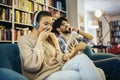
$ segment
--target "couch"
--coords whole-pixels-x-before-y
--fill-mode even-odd
[[[26,77],[22,75],[21,66],[20,58],[19,54],[19,50],[18,49],[17,44],[0,44],[0,80],[28,80]]]
[[[24,76],[22,75],[21,64],[19,53],[19,50],[17,44],[11,44],[3,43],[5,44],[0,44],[0,79],[3,80],[29,80]],[[84,52],[90,59],[95,60],[105,59],[106,58],[117,57],[117,56],[112,54],[106,53],[98,53],[100,54],[93,53],[90,46],[87,46],[85,50],[84,51]]]

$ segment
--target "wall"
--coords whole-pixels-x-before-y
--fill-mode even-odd
[[[68,20],[72,27],[73,26],[78,27],[79,29],[80,25],[80,21],[79,18],[80,20],[80,15],[83,15],[84,17],[84,0],[66,0],[66,4],[68,15],[67,16]]]
[[[78,27],[80,30],[80,27],[85,27],[84,24],[85,13],[84,0],[77,0],[77,4],[78,10],[77,8],[78,12],[78,16],[77,14],[78,18]],[[82,17],[83,21],[82,23],[81,19]],[[81,16],[81,17],[80,18],[80,16]]]
[[[120,20],[120,15],[118,16],[112,16],[110,17],[110,21],[119,20]]]
[[[77,14],[78,16],[77,4],[77,0],[66,0],[66,4],[67,12],[67,17],[69,22],[71,26],[78,26],[78,18]]]
[[[94,27],[89,25],[89,21],[92,19],[94,19],[94,15],[87,12],[85,14],[85,31],[93,35],[93,40],[91,41],[95,44],[97,44],[97,37],[96,28],[92,28]]]

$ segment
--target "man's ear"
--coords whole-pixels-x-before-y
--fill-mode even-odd
[[[59,33],[60,29],[60,28],[56,28],[56,29]]]

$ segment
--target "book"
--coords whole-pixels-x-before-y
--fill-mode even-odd
[[[0,19],[2,19],[3,12],[3,8],[0,7]]]

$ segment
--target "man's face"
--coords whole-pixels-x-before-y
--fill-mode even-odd
[[[40,32],[44,30],[44,29],[48,29],[50,32],[52,28],[52,17],[48,16],[44,16],[46,17],[42,17],[39,23],[39,26],[38,31]]]
[[[71,30],[67,21],[62,21],[62,23],[60,27],[60,31],[65,34],[67,34],[71,33]]]

